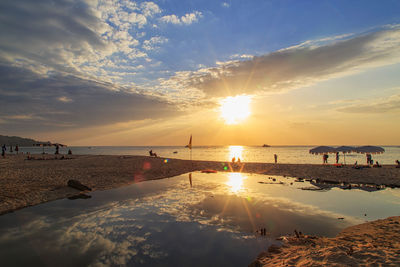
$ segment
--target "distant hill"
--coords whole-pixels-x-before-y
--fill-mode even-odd
[[[2,145],[4,144],[8,146],[12,145],[13,146],[17,145],[20,146],[32,146],[35,144],[46,143],[50,143],[48,142],[36,141],[36,140],[28,138],[24,138],[15,136],[8,136],[0,135],[0,145]]]

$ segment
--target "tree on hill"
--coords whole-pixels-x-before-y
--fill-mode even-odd
[[[8,136],[0,135],[0,143],[1,145],[5,144],[7,146],[16,146],[14,145],[23,146],[32,146],[36,144],[48,144],[51,142],[47,142],[37,141],[33,139],[28,138],[24,138],[16,136]]]

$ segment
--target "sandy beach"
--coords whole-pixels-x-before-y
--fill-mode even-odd
[[[390,217],[383,220],[378,220],[346,228],[334,238],[303,236],[298,238],[294,236],[286,237],[282,247],[270,247],[269,251],[260,254],[257,260],[253,262],[250,266],[400,266],[400,216],[395,217]]]
[[[0,159],[0,185],[2,189],[0,193],[0,215],[18,209],[57,199],[78,195],[79,191],[67,186],[67,180],[75,179],[95,190],[105,190],[143,181],[171,177],[193,171],[209,169],[220,171],[240,171],[246,173],[252,173],[287,176],[300,178],[325,180],[334,182],[357,183],[365,183],[400,187],[400,169],[392,165],[387,165],[380,168],[354,169],[349,166],[340,168],[330,165],[296,164],[246,163],[237,163],[206,161],[195,161],[158,158],[142,156],[73,155],[66,159],[55,159],[55,155],[35,155],[33,160],[26,160],[26,155],[13,155]]]

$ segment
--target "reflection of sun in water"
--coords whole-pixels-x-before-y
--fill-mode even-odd
[[[229,162],[234,156],[236,160],[239,158],[242,160],[242,156],[243,146],[229,146],[229,156],[228,158]]]
[[[246,176],[245,176],[241,173],[228,173],[228,179],[229,179],[226,184],[232,188],[229,189],[233,192],[237,192],[241,189],[242,189],[243,184],[243,180],[247,178]]]
[[[221,116],[225,121],[226,124],[237,124],[242,121],[244,120],[251,114],[250,109],[251,97],[246,95],[241,95],[233,97],[228,97],[224,99],[220,102],[220,108]]]

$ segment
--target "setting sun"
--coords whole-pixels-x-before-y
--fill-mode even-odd
[[[224,119],[226,124],[236,124],[244,120],[251,114],[250,109],[251,97],[246,95],[239,95],[241,96],[229,97],[228,97],[224,99],[220,102],[221,106],[220,109],[221,113],[221,117]]]

